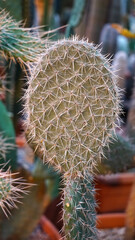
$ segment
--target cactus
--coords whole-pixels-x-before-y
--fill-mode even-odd
[[[67,240],[74,239],[74,240],[97,239],[97,232],[93,226],[93,228],[89,227],[96,224],[96,213],[95,209],[96,205],[94,198],[94,192],[93,177],[89,174],[85,173],[84,178],[77,176],[74,180],[69,178],[65,183],[64,196],[63,202],[64,212],[63,218],[64,220],[64,229],[66,237]],[[92,237],[95,236],[95,238]]]
[[[101,155],[103,146],[105,145],[111,135],[111,131],[115,126],[114,119],[116,119],[118,114],[117,99],[117,92],[116,85],[112,83],[111,79],[112,75],[108,67],[107,61],[98,51],[93,45],[86,42],[74,39],[72,40],[62,40],[48,49],[41,60],[38,66],[35,67],[35,71],[32,76],[29,82],[29,87],[25,94],[26,102],[26,110],[28,115],[27,124],[27,135],[33,145],[36,146],[35,151],[46,160],[55,166],[59,170],[65,172],[69,171],[71,173],[72,168],[74,165],[74,171],[80,171],[86,168],[92,167],[95,163],[94,158]]]
[[[115,137],[114,135],[114,139],[113,141],[109,143],[109,147],[106,147],[105,145],[103,152],[104,152],[104,156],[102,158],[101,162],[98,163],[96,172],[101,174],[112,173],[122,172],[133,167],[134,167],[135,163],[134,162],[135,150],[135,146],[127,139],[118,134],[117,133]]]
[[[12,122],[9,116],[5,106],[4,105],[0,100],[0,150],[0,162],[1,164],[5,164],[6,162],[6,166],[4,168],[6,171],[11,165],[11,170],[14,171],[16,170],[17,164],[17,151],[15,141],[15,133]]]
[[[6,157],[7,152],[13,149],[15,146],[11,143],[6,140],[8,139],[4,137],[2,133],[0,133],[0,160],[2,158],[3,159],[7,158]]]
[[[128,58],[127,54],[123,51],[121,51],[117,52],[114,56],[113,62],[112,63],[112,67],[113,71],[117,74],[117,77],[115,77],[117,82],[118,87],[119,87],[124,90],[126,85],[125,80],[126,73],[128,68]]]
[[[55,183],[55,192],[57,189],[57,193],[54,193],[54,182],[59,181],[61,177],[53,169],[43,164],[40,159],[36,159],[36,161],[32,164],[28,163],[25,159],[19,159],[19,175],[23,177],[28,184],[33,184],[30,189],[29,193],[23,196],[21,200],[22,204],[17,204],[17,208],[12,209],[10,218],[7,218],[0,210],[0,240],[11,240],[15,239],[20,240],[26,240],[38,223],[40,218],[51,201],[58,195],[58,189],[59,183],[56,187]],[[53,189],[49,186],[53,184]]]
[[[16,169],[16,150],[15,145],[13,149],[9,149],[9,146],[14,145],[15,139],[14,130],[10,119],[2,102],[0,102],[1,116],[0,127],[0,131],[2,134],[1,140],[1,144],[4,143],[1,147],[0,157],[6,157],[6,159],[1,159],[1,163],[4,161],[8,161],[3,167],[0,171],[0,206],[3,210],[6,215],[10,214],[9,213],[11,208],[16,207],[16,202],[18,202],[22,192],[28,192],[24,189],[29,185],[24,183],[18,178],[14,179],[15,175],[10,172],[9,165],[10,159],[12,163],[12,169]],[[40,42],[39,38],[31,35],[29,29],[19,28],[20,24],[12,20],[7,13],[3,10],[4,11],[0,11],[0,53],[7,56],[13,59],[17,58],[19,62],[23,63],[25,61],[35,61],[42,48],[42,42]],[[8,148],[8,151],[4,148]]]
[[[71,15],[68,25],[66,29],[66,33],[65,34],[66,38],[69,38],[74,32],[74,28],[78,26],[81,21],[83,15],[84,9],[86,5],[86,0],[74,0],[74,4]]]
[[[29,185],[21,180],[21,178],[17,177],[17,173],[11,173],[11,170],[15,170],[17,166],[17,157],[15,141],[15,135],[13,127],[11,120],[8,115],[5,107],[1,101],[0,102],[0,110],[1,114],[0,121],[0,206],[7,217],[9,215],[10,211],[13,207],[16,207],[16,202],[19,202],[19,198],[21,198],[21,194],[24,193],[22,192],[27,193],[26,189]],[[9,166],[11,165],[12,167]]]
[[[19,27],[23,25],[22,24],[21,22],[17,22],[10,17],[8,13],[7,13],[3,10],[4,11],[0,11],[0,51],[1,55],[4,55],[8,61],[7,60],[6,72],[7,70],[6,79],[6,106],[8,111],[13,118],[15,129],[17,128],[18,112],[22,111],[22,103],[20,100],[22,96],[22,91],[20,91],[20,88],[24,88],[25,81],[20,81],[19,77],[25,79],[24,75],[22,76],[20,68],[19,64],[24,65],[24,62],[31,61],[36,61],[39,55],[43,50],[45,46],[45,40],[41,40],[41,39],[38,35],[37,37],[37,32],[38,31],[33,28],[29,28]],[[16,64],[16,60],[20,61],[19,62],[18,65]],[[24,18],[28,17],[24,13]],[[11,62],[11,59],[15,60],[13,61],[15,62]],[[31,17],[29,17],[30,22],[31,21]],[[36,31],[36,34],[33,33]],[[8,4],[7,2],[4,4]]]
[[[100,35],[99,42],[101,45],[102,50],[101,50],[103,55],[104,54],[114,57],[112,56],[116,53],[117,43],[117,38],[118,34],[116,30],[112,28],[110,24],[108,23],[109,24],[105,24],[102,29]]]
[[[20,23],[17,22],[12,19],[9,15],[9,14],[4,11],[1,11],[0,14],[0,51],[4,56],[7,55],[13,59],[17,58],[16,59],[21,62],[32,61],[36,61],[40,53],[42,53],[44,47],[44,43],[42,41],[39,37],[35,36],[30,33],[31,29],[20,27]]]
[[[12,209],[17,207],[17,206],[20,202],[20,198],[22,198],[23,193],[25,194],[28,192],[27,189],[31,185],[27,182],[23,182],[25,181],[20,177],[18,177],[18,173],[11,173],[11,170],[17,170],[17,158],[15,141],[14,137],[14,133],[12,123],[10,119],[6,114],[6,110],[3,104],[0,102],[3,105],[0,105],[1,107],[0,129],[4,131],[0,133],[0,207],[5,215],[6,219],[8,217]],[[2,120],[4,122],[1,124]],[[6,124],[8,125],[3,125]]]
[[[14,207],[16,207],[16,201],[17,203],[19,202],[19,198],[21,198],[21,194],[24,193],[26,194],[27,193],[26,188],[30,185],[23,183],[23,182],[21,178],[18,178],[14,176],[17,174],[12,174],[9,169],[5,172],[1,167],[0,172],[0,206],[6,216],[7,216],[10,214],[10,210]]]
[[[83,186],[86,190],[85,184],[92,187],[92,180],[90,177],[88,182],[86,172],[91,172],[96,164],[96,159],[102,155],[103,151],[103,147],[109,141],[112,131],[115,127],[115,122],[118,116],[119,110],[118,90],[112,76],[109,63],[101,54],[96,47],[86,41],[75,38],[68,40],[61,40],[55,43],[46,50],[43,56],[31,74],[29,81],[29,85],[24,97],[26,99],[25,108],[27,115],[27,130],[26,134],[36,153],[58,170],[63,171],[66,185],[64,199],[63,201],[65,205],[64,209],[65,231],[68,240],[75,239],[75,233],[79,234],[78,240],[84,239],[97,239],[95,224],[95,212],[94,208],[95,204],[93,200],[93,195],[91,191],[84,193]],[[90,210],[86,204],[88,198],[90,201]],[[70,209],[74,209],[73,216],[75,217],[71,218]],[[72,199],[72,195],[74,200],[68,203],[67,199]],[[84,205],[87,210],[83,210]],[[76,215],[80,217],[78,221]],[[83,221],[83,226],[80,225]],[[81,232],[80,235],[77,231]],[[91,222],[89,216],[91,217]]]

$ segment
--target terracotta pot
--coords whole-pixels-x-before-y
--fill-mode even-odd
[[[96,185],[95,187],[96,189],[96,200],[98,203],[98,205],[97,212],[100,213],[124,212],[127,206],[128,201],[131,189],[133,182],[135,179],[135,174],[133,173],[119,173],[121,174],[117,174],[102,176],[97,176],[95,181]]]
[[[98,214],[97,217],[97,228],[100,229],[115,228],[119,228],[125,226],[126,218],[126,214],[124,213],[107,213],[105,214]]]
[[[52,240],[58,240],[62,239],[62,237],[59,233],[55,226],[44,216],[42,216],[40,220],[40,224],[43,231],[48,234],[48,235],[51,239]]]
[[[121,173],[117,174],[102,176],[97,176],[95,180],[96,188],[96,200],[98,204],[97,213],[98,213],[97,218],[97,227],[100,228],[108,228],[121,227],[125,226],[126,213],[125,213],[127,206],[131,190],[132,185],[135,180],[135,174],[133,173]]]

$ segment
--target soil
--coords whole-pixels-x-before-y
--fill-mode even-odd
[[[100,230],[99,233],[99,240],[124,240],[125,230],[125,228],[116,228],[112,229]]]
[[[112,229],[108,229],[100,230],[98,236],[99,236],[99,240],[124,240],[125,228],[116,228]],[[38,226],[32,233],[29,238],[29,240],[51,240],[49,236],[43,232],[41,228]]]

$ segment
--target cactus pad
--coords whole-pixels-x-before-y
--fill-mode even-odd
[[[58,169],[64,172],[77,172],[92,167],[95,163],[94,159],[102,154],[102,148],[107,142],[111,134],[111,130],[115,128],[115,121],[118,116],[118,91],[115,83],[112,79],[112,75],[109,64],[105,58],[100,53],[96,47],[86,41],[75,39],[69,40],[62,40],[54,44],[45,51],[45,53],[36,67],[29,81],[29,87],[25,94],[26,102],[25,109],[28,115],[27,124],[27,136],[38,154]]]

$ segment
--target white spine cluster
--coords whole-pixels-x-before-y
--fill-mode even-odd
[[[17,207],[16,203],[19,203],[21,198],[22,198],[22,194],[26,194],[28,193],[27,188],[30,187],[30,184],[25,183],[22,178],[18,177],[17,178],[17,173],[11,173],[10,169],[9,169],[6,171],[3,170],[3,167],[0,171],[0,206],[6,216],[8,217],[9,213],[10,215],[10,210],[15,207]]]

